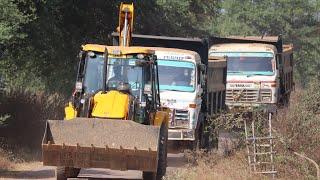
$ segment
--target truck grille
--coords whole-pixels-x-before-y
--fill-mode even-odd
[[[189,111],[187,110],[172,109],[170,115],[169,128],[188,128],[189,126]]]
[[[259,89],[232,89],[230,90],[231,89],[227,90],[226,99],[227,102],[243,102],[247,103],[254,102],[258,102],[267,97],[269,97],[271,101],[272,96],[272,92],[271,89],[261,89],[259,92]]]
[[[259,90],[257,89],[228,89],[226,95],[226,101],[229,102],[257,102],[259,98]]]

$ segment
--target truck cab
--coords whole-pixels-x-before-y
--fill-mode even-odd
[[[158,59],[159,84],[161,101],[162,106],[170,108],[171,111],[169,119],[169,129],[168,140],[195,140],[196,129],[203,123],[203,119],[199,118],[201,111],[201,106],[203,101],[202,96],[204,92],[205,76],[205,65],[201,63],[201,60],[199,54],[193,51],[172,48],[148,47],[154,51]]]
[[[292,73],[293,69],[292,56],[292,47],[284,45],[275,37],[263,39],[253,38],[236,38],[224,39],[224,42],[213,45],[209,51],[209,56],[228,56],[227,67],[227,83],[226,104],[230,109],[248,107],[264,107],[273,109],[282,102],[288,101],[293,85],[293,77]]]

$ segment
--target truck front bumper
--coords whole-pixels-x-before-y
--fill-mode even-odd
[[[269,112],[276,112],[277,108],[277,104],[269,103],[240,103],[230,102],[226,102],[226,106],[227,106],[229,111],[231,112],[248,111],[253,111],[258,109],[263,110]]]
[[[168,132],[168,140],[183,140],[194,141],[195,139],[195,130],[193,129],[169,129]]]

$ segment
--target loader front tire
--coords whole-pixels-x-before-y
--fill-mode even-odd
[[[166,125],[162,125],[160,131],[159,150],[159,155],[157,172],[143,172],[143,180],[161,180],[164,175],[166,174],[167,160],[167,147],[168,131]]]
[[[67,180],[69,178],[76,178],[80,172],[81,169],[80,168],[66,167],[57,167],[56,172],[56,179],[59,180]]]

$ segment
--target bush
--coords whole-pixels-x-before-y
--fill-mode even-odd
[[[45,123],[47,119],[59,119],[63,118],[63,112],[64,98],[58,94],[54,94],[50,95],[40,92],[34,93],[22,89],[6,91],[0,98],[1,99],[0,106],[0,125],[0,136],[4,141],[10,145],[28,148],[31,149],[39,150],[41,146],[41,142],[45,127]]]
[[[274,126],[279,138],[279,142],[276,146],[278,152],[278,161],[283,167],[279,169],[286,173],[292,174],[295,173],[293,169],[297,169],[305,175],[315,175],[315,167],[310,163],[293,154],[293,152],[297,152],[301,154],[304,154],[308,157],[314,160],[319,164],[320,162],[320,91],[320,80],[314,80],[309,85],[307,89],[303,90],[300,89],[296,91],[291,99],[290,108],[281,110],[278,115]]]

